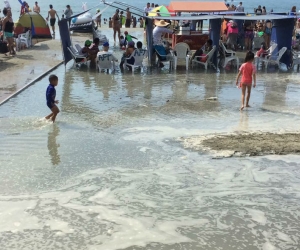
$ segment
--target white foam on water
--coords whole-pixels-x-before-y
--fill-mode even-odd
[[[37,200],[24,200],[18,201],[0,201],[0,209],[1,207],[0,216],[0,232],[4,232],[9,231],[15,233],[22,231],[26,229],[42,229],[42,225],[37,217],[31,214],[28,210],[33,209],[37,204]]]
[[[247,209],[249,215],[251,216],[253,221],[257,222],[262,225],[265,225],[267,221],[267,218],[265,217],[265,213],[259,210],[252,209],[246,208],[246,211]]]

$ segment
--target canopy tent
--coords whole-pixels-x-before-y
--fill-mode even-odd
[[[175,12],[214,12],[227,11],[228,9],[224,2],[187,2],[183,1],[185,2],[170,2],[172,3],[167,7]]]
[[[22,33],[27,29],[31,30],[33,39],[34,38],[52,38],[49,27],[44,18],[39,14],[35,12],[29,12],[31,13],[26,13],[21,16],[20,17],[16,22],[15,24],[15,28],[14,32],[18,35]]]

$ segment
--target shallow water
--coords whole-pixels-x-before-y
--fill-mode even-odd
[[[299,227],[300,156],[272,156],[245,158],[212,159],[212,155],[185,150],[177,139],[184,136],[250,131],[299,131],[299,74],[259,73],[257,88],[253,90],[250,102],[253,108],[238,112],[240,92],[234,85],[235,72],[216,74],[198,69],[186,74],[184,68],[170,75],[167,70],[149,70],[144,74],[100,74],[84,68],[77,70],[69,66],[66,71],[62,66],[54,72],[60,79],[57,89],[57,97],[61,111],[54,125],[41,119],[50,112],[45,104],[46,77],[0,107],[0,210],[0,237],[3,249],[173,249],[298,249],[300,245]],[[217,101],[206,101],[210,97],[217,97]]]

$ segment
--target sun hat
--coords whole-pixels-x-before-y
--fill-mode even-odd
[[[109,47],[109,43],[108,42],[104,42],[106,43],[103,43],[103,47]]]
[[[169,25],[169,23],[164,21],[165,20],[156,20],[155,23],[156,26],[160,27],[164,27]]]
[[[93,43],[89,40],[86,40],[85,42],[85,46],[89,46]]]

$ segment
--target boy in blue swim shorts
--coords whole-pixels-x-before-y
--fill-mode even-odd
[[[60,101],[56,100],[55,99],[56,95],[56,91],[55,88],[58,84],[58,77],[55,75],[50,75],[49,78],[49,86],[47,87],[46,94],[46,99],[47,105],[50,109],[52,112],[52,113],[44,118],[48,119],[46,120],[51,119],[54,123],[57,115],[60,111],[56,105]]]

